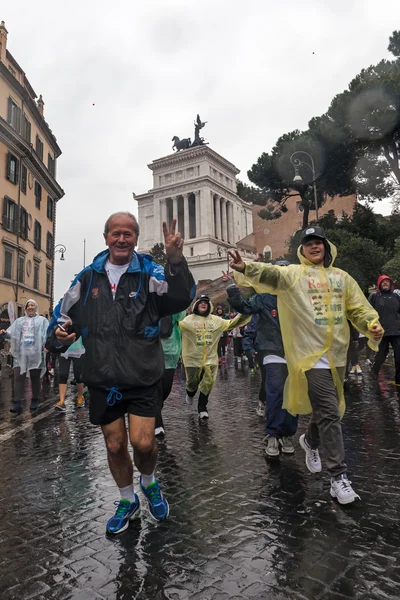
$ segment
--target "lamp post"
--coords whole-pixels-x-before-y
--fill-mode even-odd
[[[295,171],[295,175],[293,181],[299,183],[303,181],[303,180],[299,172],[299,166],[307,166],[311,170],[313,179],[312,182],[313,182],[314,198],[316,215],[316,219],[318,222],[318,204],[316,184],[316,179],[315,166],[313,158],[310,154],[304,151],[295,151],[290,157],[290,161],[293,166]],[[310,163],[300,159],[297,155],[305,155],[310,161]]]
[[[52,278],[51,285],[51,291],[50,308],[51,314],[53,310],[54,296],[54,258],[56,253],[60,253],[60,260],[64,261],[65,260],[66,246],[62,244],[56,244],[58,245],[54,246],[53,252],[52,263],[52,270],[51,274]]]

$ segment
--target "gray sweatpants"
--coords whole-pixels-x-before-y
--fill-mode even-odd
[[[346,472],[345,456],[342,431],[338,406],[338,397],[330,369],[312,369],[306,372],[310,400],[312,408],[312,414],[306,434],[306,440],[311,448],[316,449],[321,445],[328,471],[331,477],[339,475]],[[345,367],[338,367],[337,371],[343,382]]]

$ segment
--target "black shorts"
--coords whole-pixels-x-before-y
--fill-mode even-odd
[[[162,380],[151,386],[133,388],[121,391],[122,398],[115,400],[114,404],[110,405],[107,401],[111,391],[101,388],[89,388],[90,397],[89,414],[90,422],[95,425],[105,425],[111,423],[124,416],[126,413],[141,417],[155,417],[160,409],[162,401]],[[115,395],[109,401],[113,402]]]

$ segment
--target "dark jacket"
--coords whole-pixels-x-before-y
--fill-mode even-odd
[[[86,267],[76,278],[62,300],[56,308],[49,330],[54,348],[64,349],[55,338],[54,331],[56,324],[64,322],[69,318],[72,322],[72,331],[81,336],[86,351],[84,365],[83,380],[88,387],[110,388],[115,387],[121,390],[137,387],[151,386],[162,377],[164,366],[163,352],[159,334],[159,320],[164,316],[180,312],[189,306],[195,294],[195,284],[185,259],[178,265],[163,267],[153,261],[151,256],[134,253],[128,269],[120,278],[114,301],[105,267],[109,254],[107,250],[98,255],[90,266]]]
[[[244,351],[251,350],[256,347],[256,341],[259,319],[259,314],[253,314],[251,321],[244,328],[242,345]]]
[[[256,349],[264,355],[276,355],[284,358],[285,355],[281,333],[277,305],[277,296],[270,294],[256,294],[246,301],[241,295],[239,289],[236,285],[232,285],[227,288],[228,300],[229,304],[237,311],[243,314],[259,314],[259,320],[256,341]]]
[[[393,281],[387,276],[382,276],[378,278],[377,291],[371,294],[368,300],[373,307],[379,314],[379,320],[384,330],[384,337],[389,336],[400,335],[400,296],[393,292],[394,288]],[[387,291],[382,291],[380,286],[384,279],[388,279],[391,283],[391,289]]]

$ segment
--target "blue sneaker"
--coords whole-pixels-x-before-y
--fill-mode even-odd
[[[106,528],[107,533],[114,534],[120,533],[127,529],[129,525],[129,521],[139,518],[140,514],[140,501],[136,493],[134,502],[130,503],[129,500],[123,499],[114,503],[117,507],[115,514],[108,520]]]
[[[148,502],[150,512],[154,519],[158,521],[163,521],[168,517],[169,513],[169,505],[167,501],[161,492],[157,479],[146,488],[142,484],[142,477],[140,477],[140,487]]]

